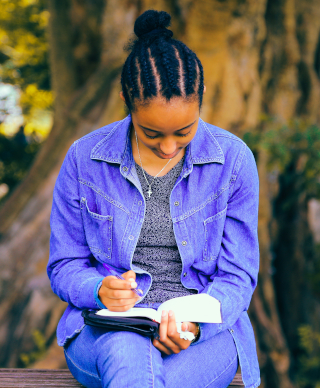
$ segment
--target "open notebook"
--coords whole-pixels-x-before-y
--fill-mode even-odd
[[[165,311],[173,310],[177,322],[190,322],[213,323],[222,323],[220,308],[220,302],[213,297],[207,294],[193,294],[195,295],[190,295],[171,299],[161,304],[157,310],[150,308],[141,308],[135,307],[125,312],[113,312],[106,309],[99,310],[96,315],[108,317],[141,317],[148,318],[159,323],[161,322],[161,314],[164,309]]]

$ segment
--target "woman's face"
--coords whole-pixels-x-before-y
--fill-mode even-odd
[[[145,107],[141,106],[136,108],[135,112],[131,112],[132,122],[139,141],[139,148],[145,147],[152,151],[156,156],[162,159],[169,159],[173,158],[191,142],[195,135],[197,130],[199,118],[199,103],[197,100],[193,102],[186,102],[183,98],[175,97],[168,102],[160,98],[155,98]],[[141,142],[143,147],[140,147]]]

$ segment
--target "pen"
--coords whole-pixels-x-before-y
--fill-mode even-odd
[[[122,276],[117,274],[110,266],[104,263],[103,264],[103,265],[111,274],[112,275],[116,277],[121,280],[127,280],[122,277]],[[131,288],[131,290],[135,292],[138,296],[142,296],[143,294],[144,293],[140,290],[138,290]]]

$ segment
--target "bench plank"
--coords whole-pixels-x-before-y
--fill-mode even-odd
[[[28,369],[21,368],[17,369],[0,369],[0,388],[22,388],[26,387],[39,388],[53,387],[58,388],[64,387],[65,388],[83,388],[85,387],[76,381],[68,369],[62,369],[56,370],[48,369]],[[238,372],[229,387],[237,388],[244,387],[241,376]]]

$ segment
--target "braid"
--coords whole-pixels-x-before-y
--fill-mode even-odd
[[[152,96],[156,96],[157,92],[154,78],[152,72],[151,64],[149,58],[149,56],[146,50],[145,46],[141,45],[140,51],[139,54],[139,61],[141,69],[142,70],[140,74],[141,80],[141,82],[144,86],[143,95],[145,99],[146,99]]]
[[[163,11],[148,10],[137,18],[134,29],[137,39],[130,40],[125,49],[131,51],[122,70],[121,81],[124,97],[129,111],[134,110],[134,99],[141,100],[137,103],[144,102],[153,97],[162,96],[169,100],[174,96],[178,96],[186,99],[198,97],[199,101],[199,105],[201,108],[204,87],[203,80],[203,68],[195,53],[179,40],[172,39],[172,31],[166,28],[170,25],[170,15]]]
[[[180,88],[177,84],[179,76],[177,69],[179,68],[179,63],[175,55],[172,45],[167,44],[167,45],[161,42],[161,50],[162,62],[167,74],[168,84],[168,90],[170,94],[169,99],[174,95],[180,96],[181,94]]]
[[[130,97],[128,93],[128,76],[129,72],[128,65],[129,61],[127,60],[125,63],[121,76],[121,82],[123,94],[129,111],[132,109],[132,106]]]
[[[134,64],[134,53],[132,52],[129,56],[127,60],[128,62],[127,75],[128,93],[130,97],[131,101],[133,101],[137,96],[139,99],[139,92],[136,80],[137,76],[137,69],[135,65]]]
[[[201,63],[197,56],[196,58],[197,64],[198,64],[199,74],[200,80],[198,90],[199,102],[200,108],[202,104],[203,93],[204,89],[204,81],[203,68]]]
[[[187,95],[193,94],[195,91],[195,82],[197,75],[197,73],[195,67],[195,61],[194,56],[192,52],[188,50],[187,56],[187,60],[188,76],[186,88],[187,90]]]

